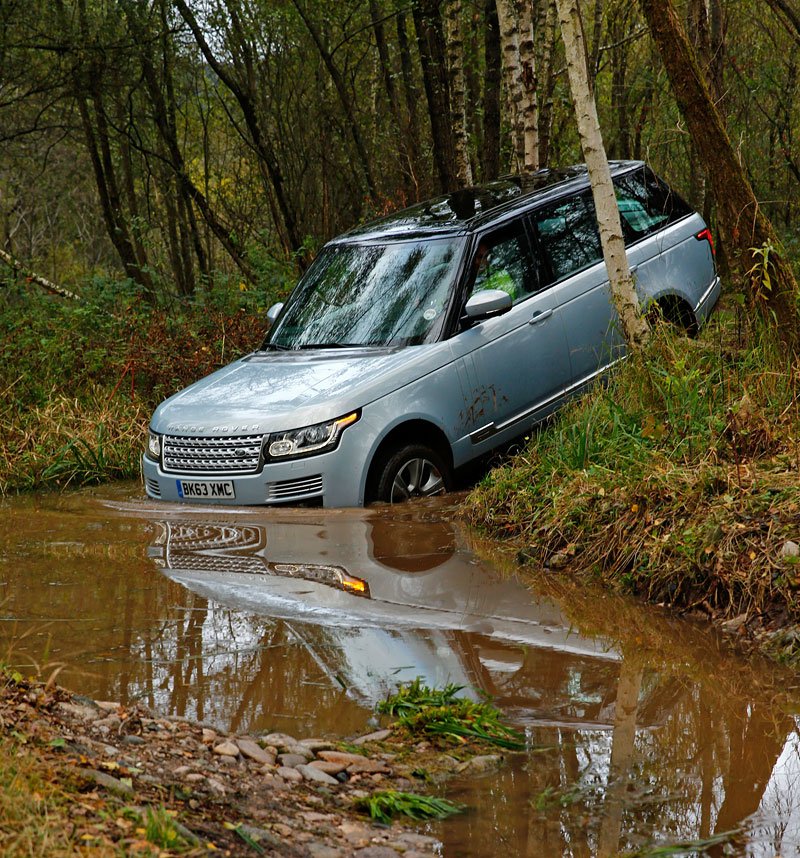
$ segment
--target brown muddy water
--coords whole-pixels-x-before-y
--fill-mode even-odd
[[[501,546],[482,543],[448,520],[453,507],[439,501],[399,508],[343,511],[188,508],[147,502],[136,485],[65,495],[34,496],[0,501],[0,660],[42,674],[92,698],[144,703],[160,714],[185,715],[237,732],[271,731],[343,737],[367,730],[375,704],[402,681],[421,676],[430,686],[456,682],[473,694],[487,693],[529,740],[529,752],[513,758],[497,773],[448,785],[448,796],[469,805],[467,813],[427,829],[443,841],[445,856],[581,856],[634,854],[800,855],[800,680],[770,665],[739,659],[713,634],[634,603],[543,578],[532,586],[516,579]]]

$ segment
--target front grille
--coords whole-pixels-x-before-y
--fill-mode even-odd
[[[145,478],[145,485],[147,493],[152,497],[159,498],[161,497],[161,492],[159,484],[156,479],[149,478]]]
[[[322,493],[323,489],[323,482],[321,474],[298,479],[276,482],[268,485],[268,499],[276,501],[294,499],[317,495]]]
[[[166,558],[167,568],[174,570],[182,570],[194,572],[216,572],[248,574],[267,574],[268,571],[264,560],[258,556],[223,554],[218,555],[187,551],[169,551]]]
[[[163,461],[163,470],[167,472],[178,473],[252,474],[260,471],[263,435],[252,435],[232,437],[186,437],[165,435],[162,439]]]

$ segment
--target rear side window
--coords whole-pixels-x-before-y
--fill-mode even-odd
[[[646,167],[614,179],[614,184],[626,242],[630,243],[650,234],[691,213],[689,206],[663,182]]]
[[[557,281],[598,261],[603,257],[593,204],[586,193],[544,207],[534,212],[532,218],[540,248],[549,267],[552,281]]]

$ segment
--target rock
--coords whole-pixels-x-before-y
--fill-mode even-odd
[[[303,780],[302,774],[295,768],[282,766],[277,769],[276,774],[288,782],[299,782]]]
[[[145,740],[141,736],[135,735],[126,735],[121,738],[121,744],[126,745],[132,746],[145,745]]]
[[[352,854],[358,858],[398,858],[398,851],[388,846],[369,846],[355,851]]]
[[[321,750],[333,749],[333,745],[331,742],[320,739],[309,738],[311,739],[301,739],[298,744],[309,749],[310,750],[315,753]]]
[[[413,848],[422,851],[424,850],[432,853],[436,851],[441,843],[435,838],[413,832],[406,832],[396,838],[395,842],[409,848]]]
[[[209,791],[219,796],[225,796],[227,791],[224,785],[218,780],[209,776],[206,781]]]
[[[82,704],[60,702],[57,707],[60,712],[66,716],[89,722],[97,720],[100,716],[100,712],[96,707]]]
[[[474,757],[459,766],[458,771],[460,773],[470,775],[482,775],[496,770],[502,764],[503,758],[499,755],[494,754],[490,755],[482,755]]]
[[[366,773],[370,774],[377,773],[388,773],[391,771],[384,761],[365,757],[346,766],[347,773],[354,774]]]
[[[262,844],[266,844],[273,848],[277,849],[283,845],[281,839],[270,832],[264,829],[242,823],[239,823],[238,829],[257,843]]]
[[[215,731],[210,729],[204,728],[202,731],[202,742],[205,744],[212,744],[217,740],[218,735]]]
[[[306,854],[311,858],[343,858],[345,853],[340,849],[321,842],[311,841],[305,845]],[[397,858],[397,853],[394,854]]]
[[[235,742],[243,756],[263,765],[274,765],[276,760],[274,756],[266,752],[255,742],[246,738],[237,738]]]
[[[233,742],[229,741],[225,741],[213,747],[213,752],[221,756],[236,757],[239,755],[239,747]]]
[[[290,753],[282,753],[277,756],[277,761],[280,766],[290,768],[295,768],[308,762],[308,758],[303,755]]]
[[[307,760],[314,759],[315,752],[311,748],[298,742],[292,745],[288,745],[283,748],[284,753],[288,753],[302,756]]]
[[[747,621],[748,615],[747,613],[743,613],[735,617],[721,623],[721,628],[723,632],[730,634],[735,634],[741,631]]]
[[[332,776],[344,771],[346,767],[344,763],[339,762],[335,762],[318,759],[319,760],[314,760],[309,763],[310,766],[318,769]]]
[[[800,556],[800,545],[792,540],[787,540],[783,545],[780,553],[783,558],[796,557]]]
[[[111,713],[117,713],[120,708],[120,704],[116,702],[95,700],[94,703],[95,706],[104,712]]]
[[[391,734],[391,730],[386,729],[370,733],[355,739],[352,744],[359,746],[371,742],[381,742],[388,738]]]
[[[331,762],[341,763],[344,767],[368,758],[363,755],[334,750],[329,751],[320,751],[318,754],[319,759]]]
[[[126,797],[134,795],[134,790],[131,786],[104,772],[88,769],[82,769],[80,773],[83,777],[104,788],[110,791]]]
[[[196,772],[187,774],[185,780],[190,783],[198,783],[205,780],[205,775]]]
[[[332,776],[319,769],[307,764],[301,764],[296,767],[295,771],[299,772],[303,779],[329,785],[339,786],[339,782]]]
[[[287,734],[279,733],[271,733],[261,738],[261,739],[265,745],[271,745],[280,748],[299,744],[297,739]]]

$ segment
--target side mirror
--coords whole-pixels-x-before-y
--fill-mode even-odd
[[[267,327],[270,328],[274,324],[284,305],[282,302],[277,302],[268,309],[266,315]]]
[[[513,300],[507,292],[496,289],[487,289],[475,293],[467,300],[462,321],[471,324],[475,324],[488,318],[502,314],[510,310],[513,304]]]

